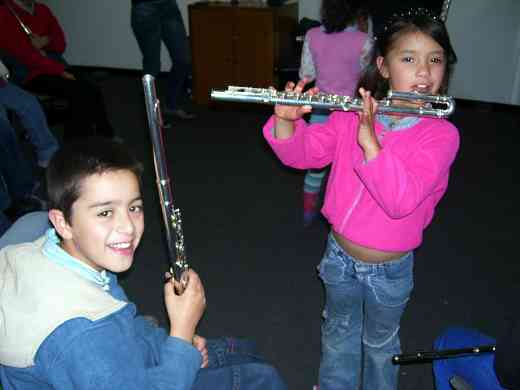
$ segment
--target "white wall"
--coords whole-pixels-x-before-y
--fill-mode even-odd
[[[84,1],[40,0],[50,7],[60,22],[65,32],[68,44],[66,52],[66,58],[72,65],[97,66],[130,69],[141,69],[141,55],[130,26],[130,18],[131,0],[88,0]],[[164,70],[169,69],[170,63],[167,54],[163,49],[162,57]]]
[[[300,19],[305,17],[316,20],[320,20],[320,11],[321,1],[317,0],[299,0],[299,15]]]
[[[453,0],[448,17],[447,25],[453,45],[458,56],[458,63],[455,69],[449,92],[454,96],[468,99],[502,103],[520,104],[519,90],[520,78],[520,0]]]
[[[459,59],[449,91],[454,97],[483,101],[503,103],[520,104],[520,0],[452,0],[447,26]],[[63,25],[69,44],[66,54],[67,59],[74,65],[97,66],[131,69],[139,69],[141,65],[141,57],[130,27],[130,0],[91,0],[83,1],[41,0],[49,5]],[[320,0],[299,0],[299,17],[319,18]],[[187,5],[198,0],[177,0],[187,26]],[[170,62],[164,49],[162,55],[164,71],[168,69]]]
[[[517,36],[516,55],[516,71],[515,80],[514,80],[512,93],[511,102],[514,104],[520,105],[520,29]]]

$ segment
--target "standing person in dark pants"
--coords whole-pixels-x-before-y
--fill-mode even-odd
[[[143,57],[143,74],[150,74],[155,77],[160,73],[161,67],[160,55],[161,49],[161,42],[164,42],[171,58],[172,66],[168,79],[168,91],[166,101],[166,105],[163,109],[163,113],[182,119],[192,119],[196,116],[180,107],[186,97],[186,91],[184,87],[191,66],[189,44],[181,14],[175,0],[132,0],[131,21],[132,29]]]
[[[80,78],[71,73],[62,57],[66,47],[64,33],[57,19],[46,5],[30,0],[5,0],[0,7],[0,50],[2,50],[4,63],[10,68],[12,80],[31,92],[67,99],[68,108],[65,125],[65,137],[70,138],[97,134],[111,138],[114,134],[113,129],[108,119],[103,97],[98,87],[91,82]],[[24,30],[23,25],[30,29],[30,35]]]

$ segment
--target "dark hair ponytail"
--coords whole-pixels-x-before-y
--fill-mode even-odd
[[[322,0],[321,13],[321,20],[326,33],[340,32],[350,25],[355,24],[360,17],[364,17],[367,13],[364,4],[363,0]]]

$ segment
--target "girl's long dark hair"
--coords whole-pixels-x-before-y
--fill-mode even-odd
[[[439,44],[444,50],[446,61],[446,69],[440,92],[441,94],[446,92],[454,64],[457,62],[457,57],[451,44],[447,30],[444,23],[437,17],[432,15],[429,11],[422,9],[416,9],[392,16],[387,22],[379,35],[375,39],[370,61],[360,77],[356,91],[361,87],[372,92],[372,95],[378,100],[383,98],[387,95],[389,88],[388,80],[381,75],[377,66],[377,59],[380,55],[385,58],[397,40],[402,36],[408,33],[419,32],[426,34]]]
[[[326,33],[339,32],[343,30],[348,26],[353,24],[361,17],[365,17],[367,13],[363,0],[322,0],[321,13],[321,20]]]

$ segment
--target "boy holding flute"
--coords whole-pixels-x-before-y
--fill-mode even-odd
[[[48,167],[47,180],[50,207],[48,217],[53,227],[35,241],[8,246],[0,250],[0,380],[5,389],[123,389],[127,390],[158,389],[269,389],[282,390],[286,388],[276,369],[266,363],[247,342],[231,339],[206,340],[194,332],[204,311],[206,302],[203,284],[194,270],[186,271],[189,280],[182,295],[175,294],[175,280],[164,285],[164,299],[170,323],[170,330],[159,328],[137,313],[135,305],[129,301],[118,282],[116,274],[126,271],[131,267],[144,230],[144,213],[141,192],[141,165],[122,144],[107,139],[93,138],[70,143],[56,153]]]

